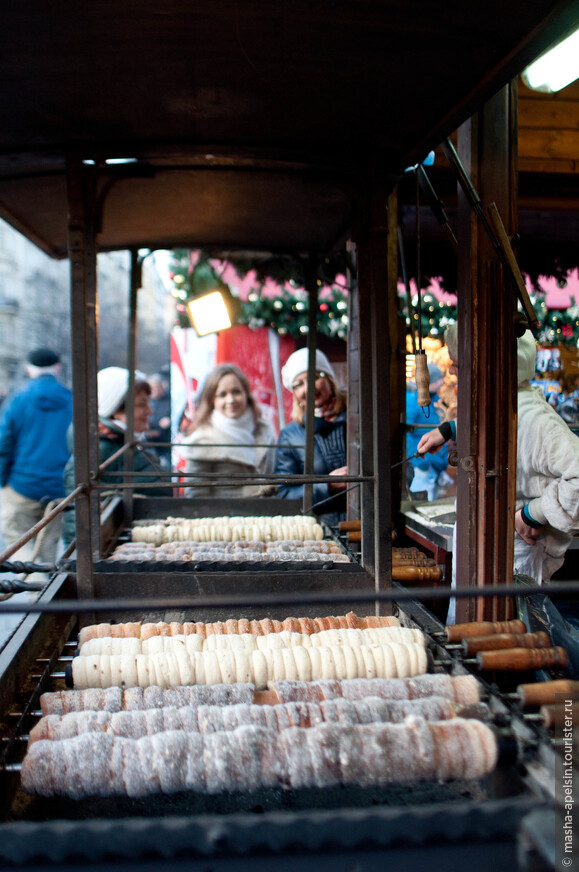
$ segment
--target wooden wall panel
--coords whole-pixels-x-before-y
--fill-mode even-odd
[[[554,94],[545,94],[532,91],[519,82],[518,114],[519,118],[519,172],[570,174],[579,173],[579,81]]]

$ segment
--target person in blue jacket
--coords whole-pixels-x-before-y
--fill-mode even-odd
[[[48,505],[64,496],[63,471],[69,456],[66,435],[72,419],[72,392],[57,381],[61,366],[59,356],[48,348],[39,348],[29,354],[26,369],[29,381],[27,386],[4,403],[0,425],[0,446],[1,522],[2,532],[8,546],[19,539],[41,519]],[[58,516],[33,539],[27,543],[13,555],[13,559],[37,561],[46,564],[54,564],[62,520]]]
[[[445,445],[435,454],[427,454],[411,460],[414,475],[408,489],[413,493],[426,492],[428,500],[436,500],[440,495],[439,478],[448,466],[448,452]],[[434,405],[439,399],[438,392],[443,385],[444,379],[443,373],[435,364],[429,363],[428,368],[430,380],[430,395],[429,418],[426,417],[423,407],[418,406],[416,386],[413,382],[409,382],[406,394],[406,423],[410,425],[423,424],[436,425],[440,424],[440,418]],[[410,457],[417,452],[419,442],[424,433],[424,429],[416,429],[408,432],[406,439],[406,446],[407,456]]]
[[[326,355],[321,350],[316,350],[315,413],[314,442],[314,475],[347,475],[346,406],[346,391],[337,385],[335,373]],[[292,422],[280,431],[276,456],[275,472],[284,475],[304,474],[305,458],[305,416],[307,389],[308,348],[300,348],[289,357],[281,372],[284,387],[293,393]],[[336,481],[336,484],[318,483],[313,484],[313,510],[323,522],[331,526],[346,518],[346,483]],[[280,497],[290,499],[303,499],[304,485],[281,485],[278,489]]]

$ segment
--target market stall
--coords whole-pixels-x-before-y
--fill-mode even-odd
[[[3,11],[3,31],[20,50],[2,55],[3,74],[0,179],[1,214],[55,257],[70,257],[74,378],[77,545],[0,655],[3,805],[0,857],[4,865],[146,869],[153,865],[265,866],[384,866],[386,855],[390,868],[541,868],[554,848],[535,818],[553,820],[558,802],[552,787],[557,737],[546,714],[528,718],[519,688],[541,667],[554,679],[572,680],[566,648],[546,638],[520,641],[530,628],[493,622],[463,632],[509,630],[513,648],[468,653],[420,603],[436,589],[394,587],[392,534],[400,502],[400,481],[390,473],[402,454],[401,418],[404,350],[397,304],[397,178],[461,124],[466,138],[480,122],[480,150],[468,147],[469,167],[485,199],[498,200],[509,233],[514,230],[514,190],[507,123],[511,78],[574,20],[570,3],[545,9],[515,3],[454,5],[449,14],[423,2],[411,12],[396,3],[303,5],[289,11],[266,4],[166,4],[160,8],[107,2],[97,7],[23,4]],[[333,530],[312,541],[334,542],[347,560],[288,560],[284,569],[264,549],[267,561],[204,560],[195,548],[166,563],[149,548],[146,559],[120,569],[114,550],[141,529],[177,527],[170,519],[206,519],[203,545],[215,541],[215,517],[253,517],[251,534],[236,534],[236,542],[263,543],[266,516],[283,529],[285,513],[263,500],[258,513],[231,504],[219,511],[167,497],[132,498],[130,435],[122,450],[129,459],[117,497],[102,507],[107,475],[99,462],[97,439],[98,299],[95,277],[96,252],[123,248],[132,251],[130,361],[135,359],[140,250],[179,246],[288,253],[304,266],[308,296],[308,387],[314,387],[319,261],[348,239],[356,251],[348,340],[350,456],[344,483],[359,486],[360,552],[353,560]],[[459,204],[460,275],[471,292],[462,298],[463,349],[470,371],[460,385],[459,410],[467,425],[459,436],[461,523],[458,558],[463,565],[468,618],[506,611],[501,572],[508,566],[509,445],[498,437],[512,431],[508,356],[515,297],[498,261],[476,233],[468,204]],[[76,693],[102,691],[120,707],[150,689],[190,688],[188,709],[219,704],[199,687],[217,688],[231,703],[231,686],[241,684],[250,722],[225,731],[213,710],[206,736],[163,694],[155,698],[157,724],[181,727],[154,733],[147,712],[123,727],[97,707],[85,721],[105,727],[66,738],[40,738],[48,699],[78,700]],[[379,703],[349,706],[343,688],[360,679],[372,699],[383,688],[400,695],[420,687],[467,685],[474,711],[452,710],[448,723],[418,713]],[[83,631],[108,624],[110,652],[118,629],[131,623],[141,652],[82,655]],[[316,634],[389,629],[418,632],[419,641],[315,646]],[[208,637],[281,637],[284,633],[308,638],[291,647],[203,651]],[[185,651],[142,652],[142,628],[152,624]],[[468,354],[474,338],[492,351],[501,377],[490,391],[488,363]],[[492,394],[494,412],[487,432],[478,427]],[[313,451],[313,406],[311,400],[305,451]],[[309,698],[288,699],[281,693],[285,682]],[[137,720],[147,735],[113,736],[114,730],[137,731]],[[306,460],[305,486],[318,480]],[[412,76],[399,75],[413,56]],[[436,88],[423,87],[436,68]]]

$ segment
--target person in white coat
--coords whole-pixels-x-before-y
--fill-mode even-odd
[[[251,485],[236,484],[230,477],[229,484],[220,484],[218,477],[263,474],[274,472],[276,438],[273,429],[263,418],[258,405],[252,394],[247,376],[234,364],[222,364],[213,369],[205,381],[197,414],[180,450],[187,462],[185,472],[195,474],[202,474],[204,478],[186,480],[185,497],[218,498],[237,498],[257,495],[264,490]]]
[[[579,439],[546,400],[542,388],[530,386],[530,379],[534,378],[536,347],[534,338],[528,330],[518,342],[518,401],[517,456],[514,573],[532,576],[539,584],[549,580],[555,571],[561,567],[574,533],[579,532]]]
[[[574,533],[579,532],[579,439],[548,403],[541,388],[529,385],[535,373],[536,343],[531,331],[527,331],[517,342],[518,400],[515,536],[513,572],[531,576],[538,584],[549,581],[555,571],[561,567]],[[436,451],[451,435],[449,425],[440,425],[449,428],[442,432],[440,427],[425,434],[418,445],[419,452]]]

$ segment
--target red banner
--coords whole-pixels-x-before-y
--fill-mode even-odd
[[[295,348],[295,340],[289,336],[280,336],[272,330],[265,327],[254,330],[246,326],[237,326],[218,334],[216,364],[227,363],[234,363],[245,373],[249,380],[253,395],[263,409],[264,415],[277,432],[290,421],[292,398],[290,392],[284,389],[281,383],[280,369]]]

